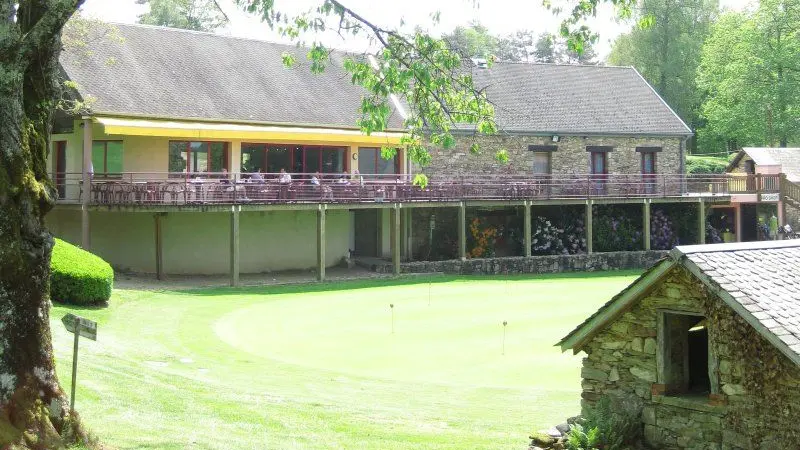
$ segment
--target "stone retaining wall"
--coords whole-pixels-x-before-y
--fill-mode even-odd
[[[573,272],[583,272],[632,269],[646,269],[667,255],[667,251],[639,251],[637,252],[616,252],[570,255],[489,258],[458,260],[407,262],[401,264],[401,273],[439,273],[471,275],[478,274],[526,274]],[[386,264],[374,265],[369,268],[379,273],[392,273],[392,264],[388,262]]]

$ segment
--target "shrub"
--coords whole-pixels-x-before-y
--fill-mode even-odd
[[[580,422],[571,426],[570,430],[567,434],[565,443],[568,450],[593,450],[597,449],[616,450],[631,449],[640,438],[641,430],[640,420],[641,410],[640,404],[634,401],[613,400],[607,396],[600,398],[593,408],[588,411],[586,415]]]
[[[728,158],[705,156],[696,156],[688,155],[686,161],[686,170],[687,174],[719,174],[724,173],[729,162]]]
[[[50,285],[51,299],[59,302],[80,305],[90,305],[103,303],[108,301],[113,285],[114,274],[110,265],[99,257],[61,240],[55,238],[55,245],[52,252]]]

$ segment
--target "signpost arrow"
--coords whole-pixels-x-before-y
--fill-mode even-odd
[[[80,317],[70,313],[66,315],[62,318],[62,322],[68,331],[74,334],[73,364],[72,369],[72,380],[70,402],[70,410],[74,412],[74,407],[76,387],[78,352],[79,337],[83,336],[89,339],[96,341],[97,337],[97,323],[93,321]]]

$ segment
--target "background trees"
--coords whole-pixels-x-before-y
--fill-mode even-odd
[[[149,11],[139,16],[138,23],[199,31],[213,31],[226,24],[226,18],[217,6],[215,0],[137,0],[138,4],[149,4]]]
[[[648,27],[638,27],[617,39],[608,58],[610,64],[635,67],[677,113],[691,128],[696,129],[703,124],[700,114],[700,107],[703,97],[696,84],[696,74],[700,59],[701,49],[719,9],[718,0],[644,0],[641,5],[640,17],[650,16],[656,20]]]
[[[798,115],[800,108],[800,0],[762,0],[756,13],[726,13],[715,25],[703,48],[697,81],[706,96],[700,112],[708,123],[699,132],[699,143],[703,148],[715,151],[734,150],[742,146],[784,146],[800,142],[800,122]]]
[[[466,58],[494,58],[499,61],[516,62],[527,62],[573,64],[597,64],[597,55],[590,41],[585,42],[581,52],[569,48],[567,40],[550,33],[544,33],[537,36],[532,30],[519,30],[514,33],[501,36],[492,35],[488,29],[479,23],[474,22],[466,26],[456,27],[452,32],[443,34],[442,38],[454,50]]]

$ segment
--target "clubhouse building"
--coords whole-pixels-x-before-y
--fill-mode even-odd
[[[364,89],[352,84],[343,64],[348,54],[333,51],[324,74],[312,74],[299,47],[174,29],[114,24],[123,40],[89,39],[89,49],[64,51],[61,62],[66,78],[75,84],[75,95],[88,106],[85,115],[58,118],[52,138],[51,166],[60,199],[46,221],[55,235],[98,253],[119,270],[158,274],[230,274],[232,284],[238,284],[239,274],[314,268],[322,280],[326,269],[351,256],[385,260],[397,274],[408,261],[428,259],[441,246],[443,257],[462,260],[473,256],[468,218],[507,223],[519,219],[517,246],[507,245],[505,256],[532,257],[536,210],[566,207],[580,211],[585,235],[577,252],[593,253],[592,209],[614,204],[637,209],[641,226],[641,250],[650,250],[651,204],[680,204],[697,217],[692,226],[698,243],[705,241],[708,211],[745,203],[773,205],[782,221],[786,192],[782,173],[695,177],[684,176],[685,145],[692,132],[633,68],[502,63],[473,69],[475,82],[494,104],[500,132],[494,136],[476,136],[466,129],[454,149],[431,148],[432,164],[420,168],[410,162],[402,146],[404,106],[396,102],[386,131],[365,136],[356,125]],[[414,173],[426,173],[431,181],[425,190],[411,185]],[[295,53],[297,64],[289,69],[282,64],[283,52]],[[501,164],[493,157],[500,148],[506,150],[510,161]],[[381,148],[397,148],[394,157],[383,159]],[[473,156],[468,149],[477,139],[483,152]],[[734,234],[741,238],[740,213]]]

